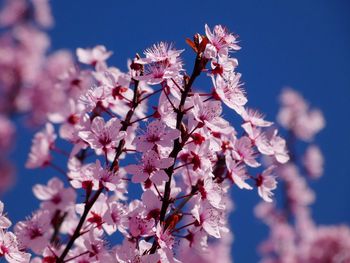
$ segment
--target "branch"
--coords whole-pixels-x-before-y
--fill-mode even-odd
[[[201,53],[197,53],[196,59],[193,71],[189,80],[185,82],[185,86],[183,91],[181,95],[181,98],[179,106],[177,110],[176,125],[176,129],[181,130],[181,126],[183,118],[185,114],[184,108],[185,102],[191,90],[193,84],[195,80],[200,74],[206,63],[203,63]],[[160,213],[160,223],[165,221],[166,212],[170,203],[170,199],[171,187],[172,176],[174,172],[174,168],[178,154],[182,149],[182,143],[185,142],[180,142],[180,138],[177,138],[174,142],[174,146],[172,151],[169,156],[175,159],[173,165],[166,169],[165,170],[169,178],[169,179],[166,183],[164,192],[163,201]],[[150,250],[150,254],[156,253],[157,245],[157,241],[155,240]]]
[[[94,196],[85,204],[84,210],[76,229],[75,229],[74,233],[70,239],[60,257],[56,261],[56,263],[63,263],[65,258],[70,250],[74,244],[75,240],[80,236],[80,232],[87,217],[90,210],[104,189],[102,186],[96,192]],[[132,102],[132,106],[127,114],[120,130],[121,131],[126,131],[131,124],[131,119],[134,113],[136,108],[139,104],[139,97],[140,95],[138,91],[139,81],[133,79],[134,83],[134,93]],[[116,154],[114,159],[110,167],[111,172],[118,169],[118,160],[123,151],[125,144],[125,139],[122,139],[119,144],[116,150]]]

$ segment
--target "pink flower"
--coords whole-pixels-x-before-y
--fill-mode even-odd
[[[22,0],[17,0],[15,1],[11,0],[7,0],[6,3],[2,9],[0,13],[0,25],[3,26],[10,26],[15,24],[19,22],[24,16],[26,12],[28,7],[28,3]]]
[[[124,234],[128,233],[127,232],[126,230],[128,222],[127,213],[125,206],[121,203],[113,201],[114,200],[109,200],[107,210],[103,216],[103,221],[106,223],[102,225],[104,229],[108,235],[111,235],[117,231],[117,230]]]
[[[154,219],[151,219],[149,220],[145,218],[141,218],[137,216],[134,216],[129,219],[129,229],[131,236],[135,237],[139,237],[144,236],[151,235],[153,231],[154,223]]]
[[[257,179],[256,180],[256,185],[258,188],[258,192],[261,198],[263,198],[266,202],[270,202],[274,201],[270,198],[273,196],[272,190],[276,189],[277,185],[277,183],[274,176],[271,175],[271,174],[275,168],[274,166],[270,166],[270,167],[263,171],[263,173],[259,175]]]
[[[68,176],[71,180],[70,181],[71,185],[76,189],[78,189],[82,188],[90,191],[93,190],[97,190],[99,186],[98,181],[97,183],[94,177],[94,164],[92,163],[84,165],[81,165],[80,161],[75,158],[71,158],[68,163],[68,170],[69,168]]]
[[[214,78],[213,76],[213,82],[217,96],[221,99],[224,104],[234,110],[239,114],[243,113],[244,106],[247,102],[247,98],[245,96],[244,92],[239,83],[241,75],[237,73],[232,72],[226,76],[225,75],[225,79],[219,75]]]
[[[109,253],[107,244],[106,240],[104,240],[102,236],[103,232],[95,229],[91,229],[88,235],[83,236],[84,239],[83,244],[86,252],[86,249],[89,253],[88,252],[89,257],[89,261],[96,262],[104,262],[109,263],[113,262],[112,257]]]
[[[103,219],[105,214],[106,213],[108,208],[107,203],[107,197],[106,195],[102,193],[94,204],[90,211],[89,211],[86,222],[86,228],[93,226],[99,229],[102,229],[103,224],[105,223]],[[85,204],[77,204],[76,207],[76,212],[81,215],[83,214],[84,210]]]
[[[158,223],[156,229],[156,233],[157,241],[159,245],[163,250],[165,248],[172,249],[172,246],[173,248],[175,238],[172,236],[170,231],[169,228],[165,230],[164,231],[164,227],[162,227],[160,223]]]
[[[3,202],[0,201],[0,231],[2,231],[2,229],[6,229],[10,227],[11,225],[11,221],[3,214],[4,206]]]
[[[48,0],[32,0],[33,3],[35,11],[35,18],[38,23],[42,26],[45,27],[49,27],[53,25],[53,18],[52,16],[50,7],[49,2]]]
[[[206,237],[202,231],[198,231],[195,233],[193,233],[195,244],[188,246],[185,242],[180,243],[180,247],[178,257],[182,262],[191,263],[198,263],[196,262],[209,263],[217,262],[224,263],[232,263],[232,247],[233,235],[230,233],[225,233],[221,238],[211,242],[207,244]]]
[[[160,257],[158,253],[147,255],[146,252],[150,250],[152,246],[152,244],[141,239],[139,243],[133,242],[125,238],[122,244],[123,245],[118,245],[116,248],[116,256],[117,262],[124,263],[136,262],[149,263],[160,262]],[[163,261],[166,262],[168,261]]]
[[[80,100],[83,104],[85,108],[86,111],[95,111],[100,112],[103,110],[108,108],[110,104],[109,100],[112,94],[110,88],[106,86],[93,86],[84,93],[81,95]]]
[[[271,139],[270,138],[270,143],[273,154],[278,162],[283,164],[289,161],[289,156],[287,152],[287,150],[286,141],[281,137],[277,135],[278,131],[276,130],[275,130]]]
[[[310,141],[320,130],[324,128],[325,122],[323,115],[321,111],[317,109],[310,109],[309,105],[305,101],[301,95],[295,91],[289,88],[284,90],[281,95],[281,102],[282,106],[278,114],[278,120],[281,125],[287,129],[293,131],[294,135],[302,140],[306,141]]]
[[[204,142],[198,145],[192,144],[190,144],[188,148],[184,148],[184,150],[180,152],[180,158],[183,163],[187,164],[186,166],[191,168],[194,171],[198,171],[198,168],[199,169],[206,172],[212,170],[213,166],[212,167],[212,162],[216,157],[215,153],[212,148],[211,142],[209,140],[205,140]]]
[[[138,151],[145,152],[153,148],[155,145],[163,147],[170,147],[173,145],[173,141],[180,136],[180,131],[179,131],[175,129],[166,129],[166,126],[159,120],[158,120],[151,122],[147,127],[147,132],[143,135],[139,136],[135,138],[134,142]]]
[[[142,195],[141,199],[145,207],[145,209],[147,212],[147,217],[149,218],[153,218],[156,220],[158,220],[160,215],[160,211],[161,209],[162,203],[158,194],[153,191],[149,189],[146,189]]]
[[[228,174],[229,177],[233,183],[237,185],[240,189],[246,189],[251,190],[252,188],[250,185],[245,182],[245,180],[249,178],[246,171],[245,166],[236,161],[232,159],[230,155],[226,155],[226,165],[229,173]]]
[[[204,230],[200,229],[201,230],[195,231],[188,230],[188,234],[186,236],[186,240],[189,242],[188,247],[190,249],[193,251],[193,249],[200,252],[204,252],[205,253],[208,247],[208,243],[207,242],[208,238],[208,234]],[[187,243],[186,246],[187,247]]]
[[[255,160],[256,154],[250,139],[246,136],[244,136],[239,139],[236,139],[231,153],[233,158],[238,161],[242,161],[247,164],[247,165],[253,167],[257,167],[261,165]]]
[[[183,51],[184,50],[176,50],[174,49],[172,44],[169,44],[165,42],[161,42],[156,44],[155,44],[151,47],[146,49],[144,52],[146,58],[142,58],[138,60],[137,59],[137,63],[143,64],[147,64],[153,62],[168,61],[171,63],[176,63],[178,60],[178,58]]]
[[[253,126],[262,127],[268,127],[272,125],[274,123],[267,121],[265,121],[264,118],[263,114],[255,110],[250,109],[246,109],[244,110],[243,110],[241,115],[245,122],[251,122],[249,123]]]
[[[166,96],[165,92],[162,92],[159,98],[158,106],[157,108],[157,112],[160,116],[161,120],[169,127],[173,129],[176,129],[176,114],[174,110],[172,105],[178,105],[179,103],[179,99],[175,98],[176,99],[172,99],[172,104],[168,101],[169,95],[168,93]]]
[[[38,199],[43,201],[41,207],[50,211],[54,214],[56,210],[67,211],[67,209],[72,207],[75,203],[76,195],[75,191],[71,188],[64,188],[64,185],[62,181],[56,177],[54,177],[48,182],[47,186],[38,184],[33,187],[34,194]]]
[[[90,65],[94,66],[101,65],[105,65],[105,61],[112,55],[112,52],[106,50],[105,46],[99,45],[91,49],[87,49],[77,48],[76,52],[79,62]]]
[[[220,210],[210,205],[209,202],[205,201],[203,202],[199,202],[201,203],[195,205],[191,211],[192,215],[208,234],[216,238],[220,238],[221,236],[221,232],[227,232],[228,230],[225,226],[226,223],[223,216],[224,216],[224,210]]]
[[[325,127],[325,121],[322,113],[320,110],[314,109],[305,114],[300,115],[295,124],[294,131],[297,137],[303,140],[308,141],[312,140],[315,135],[321,130]]]
[[[140,201],[136,200],[129,204],[129,213],[128,215],[129,219],[128,224],[130,235],[133,237],[140,237],[154,234],[154,230],[155,220],[152,218],[148,218],[145,212],[143,204]]]
[[[193,98],[193,108],[191,111],[195,119],[199,123],[194,123],[190,117],[189,124],[189,128],[195,128],[197,124],[199,127],[204,124],[213,131],[226,132],[230,127],[228,122],[222,118],[220,116],[222,112],[221,102],[217,101],[213,101],[203,102],[198,94],[195,94]]]
[[[324,159],[321,150],[316,145],[312,145],[307,148],[303,158],[303,163],[307,171],[309,176],[313,178],[319,178],[323,173],[323,169]]]
[[[40,210],[34,214],[31,218],[26,221],[22,221],[18,222],[15,226],[15,233],[18,239],[21,248],[25,249],[27,248],[31,249],[35,253],[40,254],[48,244],[50,235],[50,229],[51,217],[49,212]]]
[[[301,255],[303,258],[303,262],[350,262],[350,228],[346,225],[340,225],[338,226],[326,226],[318,227],[311,237],[309,241],[304,243],[302,249],[305,252]]]
[[[153,183],[157,184],[161,184],[165,181],[168,181],[168,176],[163,169],[167,168],[173,164],[174,160],[173,158],[160,158],[158,154],[152,150],[145,153],[142,158],[141,164],[137,165],[130,165],[124,168],[128,173],[133,175],[132,182],[137,183],[145,182],[149,178]]]
[[[146,81],[149,84],[158,84],[162,82],[167,79],[175,78],[179,75],[182,70],[182,62],[179,56],[182,52],[182,50],[177,50],[173,49],[172,45],[162,42],[158,44],[153,46],[145,51],[146,58],[142,58],[136,61],[136,63],[141,64],[145,64],[145,69],[144,75],[135,77],[138,79]]]
[[[195,94],[194,98],[193,99],[193,107],[192,112],[194,116],[197,121],[205,123],[206,122],[210,123],[212,121],[216,118],[220,116],[222,112],[221,103],[218,101],[213,101],[203,102],[198,94]]]
[[[4,232],[0,229],[0,259],[4,256],[6,260],[11,263],[28,263],[30,260],[30,254],[28,253],[21,252],[18,247],[18,242],[16,236],[11,232]]]
[[[238,50],[241,48],[237,45],[237,41],[236,38],[233,34],[229,33],[227,29],[220,25],[216,25],[213,30],[213,32],[212,32],[207,24],[206,23],[205,28],[206,35],[210,43],[210,44],[214,46],[219,54],[223,54],[227,55],[229,50]]]
[[[242,127],[249,137],[254,145],[256,146],[259,152],[265,155],[273,155],[274,153],[270,143],[266,137],[265,133],[260,129],[254,126],[249,122],[247,122],[241,125]]]
[[[100,161],[96,159],[96,163],[93,166],[93,175],[95,180],[93,181],[94,185],[104,186],[105,187],[107,191],[114,191],[120,181],[120,177],[114,172],[109,170],[102,167]]]
[[[118,145],[119,141],[125,137],[127,133],[120,131],[121,127],[120,121],[116,118],[111,118],[106,124],[103,118],[98,116],[93,119],[90,130],[86,131],[80,131],[79,136],[90,145],[91,148],[95,150],[96,154],[100,155],[105,154],[109,159],[113,159],[115,152],[115,150]]]
[[[137,79],[145,81],[150,85],[160,84],[161,83],[165,80],[177,77],[182,68],[182,64],[179,62],[175,64],[171,64],[170,65],[168,61],[159,61],[161,62],[156,62],[149,64],[148,63],[145,67],[145,74],[142,76],[137,77]]]
[[[54,131],[54,127],[51,123],[47,123],[44,130],[39,132],[35,134],[32,144],[31,150],[29,154],[29,157],[26,163],[26,167],[29,168],[36,168],[41,167],[46,165],[50,162],[51,158],[50,149],[54,148],[54,143],[57,137]]]
[[[211,65],[211,69],[210,73],[214,75],[218,74],[222,76],[228,74],[233,71],[238,66],[238,62],[237,59],[228,57],[228,56],[221,54],[220,56],[220,53],[217,60],[214,56],[214,58],[212,58]],[[207,50],[210,45],[207,45],[206,50]]]
[[[78,103],[72,99],[70,99],[64,108],[60,109],[61,110],[56,112],[48,115],[49,120],[55,123],[62,123],[59,130],[59,134],[61,138],[74,142],[80,140],[78,134],[79,130],[83,128],[87,118],[83,114],[84,106],[80,103]]]

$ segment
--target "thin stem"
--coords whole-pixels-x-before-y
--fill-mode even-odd
[[[158,189],[159,188],[155,185],[157,184],[153,184],[158,194],[162,201],[163,199],[163,197]]]
[[[179,106],[177,110],[176,125],[176,129],[181,130],[182,121],[185,113],[183,110],[184,105],[190,91],[195,80],[200,74],[203,68],[205,68],[205,63],[202,62],[201,54],[197,53],[196,59],[193,71],[188,81],[185,80],[185,86],[183,92],[182,90],[181,98]],[[161,209],[160,214],[160,222],[164,222],[165,220],[166,213],[170,203],[171,183],[175,165],[177,157],[179,153],[182,149],[182,143],[180,143],[180,138],[177,138],[174,142],[174,146],[172,151],[169,156],[175,159],[173,165],[166,169],[165,170],[169,178],[169,179],[166,183],[163,196],[163,200]],[[158,243],[155,239],[149,253],[152,254],[157,250]]]
[[[130,121],[130,125],[131,125],[137,122],[150,118],[154,116],[154,112],[153,114],[148,115],[142,118],[140,118],[131,122]]]
[[[169,96],[165,91],[164,93],[167,99],[171,105],[174,110],[176,110],[176,107],[175,106],[169,97]]]
[[[139,100],[138,103],[140,103],[145,100],[154,95],[162,91],[164,88],[160,88],[162,89],[159,89],[147,95]]]
[[[193,196],[197,194],[198,187],[197,186],[193,186],[190,194],[186,197],[182,201],[168,217],[166,221],[167,221],[166,225],[170,224],[169,223],[168,221],[170,220],[173,215],[178,214],[181,210]]]
[[[85,252],[79,254],[73,257],[69,258],[63,262],[68,262],[77,258],[81,256],[85,255],[89,253],[89,251],[85,251]]]
[[[189,165],[193,163],[191,162],[189,162],[178,166],[174,168],[174,171],[181,168]]]
[[[183,90],[173,78],[171,78],[172,81],[178,89],[182,92]]]
[[[98,198],[101,193],[102,193],[104,188],[102,187],[100,188],[99,188],[89,202],[85,205],[83,213],[77,226],[72,236],[66,246],[60,257],[57,259],[56,263],[63,263],[64,261],[64,259],[67,255],[69,251],[72,247],[75,241],[80,235],[81,228],[82,228],[85,221],[88,215],[90,210]]]
[[[192,222],[178,228],[173,230],[172,232],[178,232],[183,229],[190,226],[195,224],[197,222],[195,221]]]

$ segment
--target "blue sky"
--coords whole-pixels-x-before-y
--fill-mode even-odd
[[[61,0],[52,2],[56,24],[54,29],[50,31],[53,49],[64,48],[74,50],[78,47],[87,47],[102,44],[114,52],[109,64],[125,69],[127,59],[134,56],[136,52],[141,53],[143,49],[158,41],[171,41],[180,49],[186,48],[185,61],[190,71],[193,54],[186,45],[185,38],[190,37],[197,32],[204,32],[204,24],[223,24],[240,36],[241,51],[236,54],[240,64],[238,70],[242,74],[248,94],[249,106],[260,109],[266,114],[269,120],[273,120],[278,108],[277,97],[282,87],[291,86],[300,91],[311,103],[323,111],[328,125],[316,139],[325,155],[325,175],[317,183],[311,183],[317,194],[317,199],[313,207],[313,214],[318,224],[350,223],[350,206],[348,190],[350,183],[349,149],[350,145],[350,23],[350,5],[347,0],[279,1],[275,0],[235,1],[181,1],[124,1],[106,0],[100,1],[72,0]],[[267,234],[265,226],[254,218],[252,211],[255,204],[260,200],[256,193],[235,190],[233,195],[237,207],[231,221],[235,237],[233,252],[235,262],[255,262],[259,259],[255,251],[257,244]],[[14,220],[22,219],[38,206],[28,186],[36,182],[46,182],[55,172],[51,170],[28,171],[23,168],[29,150],[32,133],[19,132],[17,147],[13,154],[17,164],[19,177],[18,184],[3,198],[7,205],[7,211]]]

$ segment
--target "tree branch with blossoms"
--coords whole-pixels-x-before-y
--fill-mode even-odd
[[[64,175],[71,187],[65,188],[63,182],[55,177],[46,185],[36,185],[33,192],[42,202],[41,207],[30,219],[16,223],[15,232],[22,251],[31,251],[44,259],[59,262],[94,260],[105,262],[139,260],[170,262],[184,259],[191,249],[195,248],[196,258],[221,242],[212,240],[222,238],[223,245],[229,242],[227,219],[230,208],[229,190],[233,184],[242,189],[253,189],[246,181],[252,179],[263,199],[271,203],[272,190],[276,188],[275,178],[271,174],[273,170],[272,166],[254,176],[247,170],[260,167],[259,159],[265,154],[284,164],[288,159],[283,139],[275,134],[270,139],[265,135],[264,128],[272,125],[257,112],[245,108],[247,98],[240,82],[241,75],[235,72],[238,62],[229,54],[240,49],[235,36],[222,26],[215,26],[212,32],[206,24],[205,35],[195,34],[193,41],[187,40],[196,55],[193,71],[189,77],[185,72],[181,56],[182,50],[177,50],[170,44],[161,42],[144,51],[145,57],[137,56],[129,65],[129,71],[125,73],[107,65],[106,60],[113,54],[101,45],[91,49],[77,49],[78,61],[88,66],[76,69],[78,76],[69,82],[70,74],[64,75],[57,85],[79,84],[80,89],[73,95],[67,91],[68,105],[47,114],[48,122],[43,130],[35,135],[27,164],[28,168],[52,167]],[[242,137],[237,136],[236,129],[226,120],[221,117],[223,103],[243,118]],[[206,92],[194,89],[193,84],[204,71],[214,88]],[[118,232],[124,236],[123,242],[112,249],[108,249],[104,234],[111,235]],[[141,185],[141,199],[127,199],[127,187],[129,183]],[[62,154],[67,158],[67,170],[53,164],[54,154]],[[72,143],[71,153],[67,155],[56,143],[57,137]],[[152,107],[151,114],[146,105],[158,95],[158,103]],[[80,193],[84,193],[84,202],[76,201]],[[153,90],[151,86],[161,86]],[[59,129],[56,135],[55,126]]]
[[[283,185],[283,196],[284,202],[282,207],[272,204],[261,203],[255,208],[256,215],[269,227],[270,235],[259,247],[264,261],[281,261],[288,260],[294,262],[346,262],[350,260],[350,256],[348,252],[350,248],[350,230],[348,226],[344,225],[320,226],[312,219],[310,206],[315,200],[316,196],[308,184],[309,181],[321,178],[323,171],[323,156],[319,147],[313,142],[317,133],[325,127],[325,121],[321,111],[310,107],[303,97],[296,91],[290,88],[285,88],[280,97],[281,106],[278,116],[278,121],[281,126],[286,129],[289,135],[288,146],[291,158],[286,164],[276,164],[276,171]],[[305,149],[302,157],[299,149]]]

